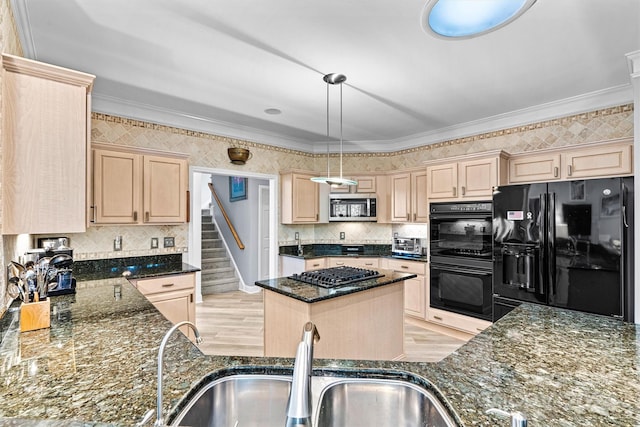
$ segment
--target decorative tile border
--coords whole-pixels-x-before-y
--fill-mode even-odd
[[[343,153],[343,157],[390,157],[462,144],[515,134],[528,132],[545,128],[570,125],[571,123],[587,121],[595,118],[634,111],[634,103],[622,105],[548,120],[479,134],[391,152],[351,153]],[[231,145],[245,148],[252,147],[309,157],[318,158],[326,157],[326,154],[316,154],[228,137],[153,123],[94,112],[91,117],[97,120],[156,130],[176,134],[225,142]],[[339,157],[338,153],[332,153],[330,157]]]

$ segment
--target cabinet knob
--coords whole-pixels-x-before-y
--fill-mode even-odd
[[[554,167],[554,177],[558,177],[559,172],[559,168],[557,167],[558,166]]]
[[[572,174],[572,167],[573,166],[569,165],[568,164],[567,169],[568,176],[571,176]]]
[[[136,221],[138,220],[138,216],[137,211],[134,211],[133,214],[133,220]]]
[[[457,189],[454,185],[454,187],[452,187],[453,193],[454,198],[456,195]]]
[[[148,211],[146,212],[145,213],[145,221],[148,222],[149,220],[150,215]]]
[[[166,284],[162,284],[163,289],[164,288],[173,287],[174,285],[174,283],[164,283]]]
[[[435,320],[442,321],[443,321],[443,318],[439,316],[435,316],[435,315],[433,316]]]
[[[461,195],[463,195],[464,196],[466,192],[466,190],[465,186],[462,186],[461,189]]]

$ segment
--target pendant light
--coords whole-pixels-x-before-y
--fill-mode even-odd
[[[347,80],[345,75],[337,73],[331,73],[324,76],[323,79],[327,84],[327,177],[313,177],[311,180],[318,183],[324,183],[332,186],[351,185],[357,185],[357,181],[343,178],[342,160],[343,152],[343,136],[342,103],[342,83]],[[340,85],[340,169],[340,173],[339,177],[331,177],[329,163],[329,141],[330,137],[329,130],[329,91],[330,85],[336,85]]]

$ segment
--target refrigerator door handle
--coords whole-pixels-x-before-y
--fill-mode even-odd
[[[545,285],[547,287],[547,291],[549,302],[553,298],[556,290],[551,287],[555,282],[556,269],[555,238],[555,229],[556,193],[548,193],[547,220],[545,238],[546,238],[545,247],[548,268],[546,276]]]
[[[622,213],[623,225],[625,228],[629,228],[629,225],[627,221],[626,207],[624,204],[622,207]]]

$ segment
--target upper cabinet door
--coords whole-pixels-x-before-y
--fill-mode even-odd
[[[443,199],[454,198],[458,196],[458,163],[451,163],[447,164],[427,166],[427,174],[428,196],[429,199]]]
[[[95,149],[94,154],[94,199],[95,223],[134,224],[138,223],[141,209],[140,203],[141,197],[140,191],[141,187],[141,158],[139,154]]]
[[[486,159],[480,159],[471,161],[459,162],[458,166],[459,180],[459,197],[486,197],[491,198],[494,186],[498,184],[497,164],[498,158],[488,158]]]
[[[412,182],[412,222],[427,223],[429,218],[429,209],[427,195],[428,189],[427,174],[426,169],[419,172],[411,172]]]
[[[509,183],[515,183],[560,180],[560,165],[560,153],[548,153],[540,155],[528,155],[513,158],[509,160]]]
[[[86,213],[88,134],[90,115],[90,97],[94,76],[14,56],[2,54],[2,193],[2,234],[16,234],[73,233],[86,231]]]
[[[401,174],[390,175],[391,199],[391,222],[407,222],[411,221],[411,173],[401,173]]]
[[[563,154],[563,162],[566,167],[564,171],[566,179],[575,179],[627,175],[633,173],[632,158],[632,144],[615,144],[569,151]]]
[[[177,223],[186,221],[187,211],[187,183],[188,175],[186,159],[176,159],[167,157],[144,155],[143,160],[144,182],[143,193],[144,223]]]
[[[280,198],[281,206],[281,222],[284,224],[309,223],[316,223],[320,222],[320,192],[319,185],[311,180],[312,175],[295,172],[281,173],[281,194]],[[326,198],[328,199],[328,193]]]

